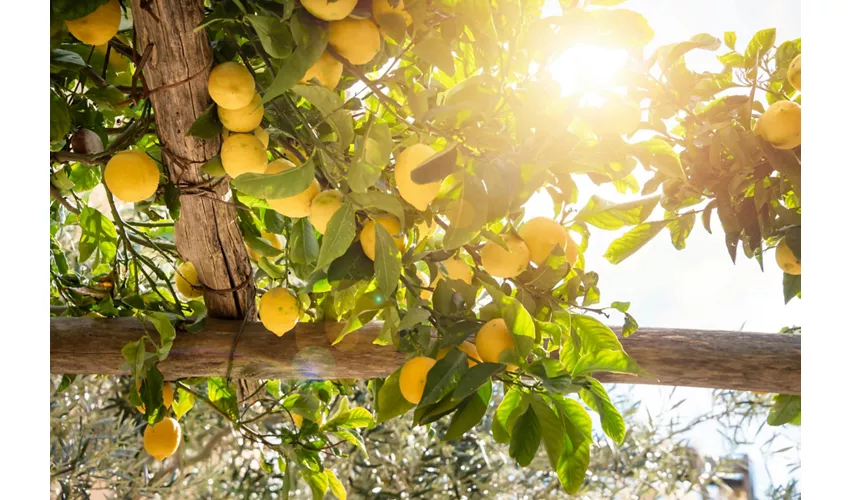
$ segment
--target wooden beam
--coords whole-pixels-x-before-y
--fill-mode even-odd
[[[698,330],[642,328],[637,333],[621,340],[627,352],[646,370],[653,374],[658,380],[605,373],[597,376],[604,382],[671,385],[759,391],[799,395],[801,383],[801,345],[799,336],[775,334]],[[330,344],[342,327],[341,323],[301,323],[294,330],[279,338],[255,322],[246,322],[235,351],[231,375],[235,378],[288,378],[304,379],[367,378],[387,376],[404,362],[404,355],[391,346],[372,345],[381,328],[381,322],[370,322],[333,348]],[[156,330],[134,318],[101,319],[53,317],[51,321],[51,374],[124,374],[121,350],[124,344],[139,339],[146,331],[156,338]],[[159,365],[167,379],[200,376],[225,376],[234,337],[243,322],[207,319],[205,331],[194,333],[179,332],[167,359]]]

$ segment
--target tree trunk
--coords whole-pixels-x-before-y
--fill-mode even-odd
[[[773,334],[674,329],[641,328],[637,333],[621,340],[625,349],[655,379],[600,373],[598,378],[605,382],[672,385],[758,391],[800,395],[801,379],[801,345],[799,336]],[[372,345],[382,326],[381,322],[371,322],[349,335],[337,346],[331,347],[330,342],[343,327],[343,323],[302,323],[279,339],[257,322],[247,322],[233,356],[232,376],[248,378],[320,379],[385,377],[401,366],[406,356],[391,346]],[[124,344],[138,339],[146,330],[136,318],[102,319],[53,317],[51,321],[51,374],[121,374],[125,362],[120,351]],[[201,376],[225,376],[234,336],[242,325],[241,321],[207,320],[205,331],[194,333],[179,332],[167,359],[158,365],[167,379]],[[156,334],[148,325],[146,332]]]

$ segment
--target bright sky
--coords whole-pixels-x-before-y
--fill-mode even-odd
[[[588,269],[599,272],[603,305],[616,300],[632,301],[631,312],[643,326],[674,327],[775,332],[784,326],[800,325],[802,315],[799,299],[785,306],[782,293],[782,274],[769,253],[765,259],[765,271],[761,271],[756,261],[746,259],[739,249],[738,265],[733,265],[725,249],[719,221],[715,214],[711,225],[715,235],[707,234],[698,219],[684,251],[676,251],[666,230],[632,256],[615,267],[602,257],[609,243],[624,232],[593,231],[586,257]],[[630,0],[620,6],[642,13],[656,33],[647,53],[660,45],[684,41],[697,33],[708,33],[722,39],[724,31],[736,31],[739,50],[743,50],[752,35],[760,29],[776,27],[778,42],[800,37],[801,2],[793,0]],[[788,480],[787,465],[794,460],[797,450],[763,459],[759,443],[735,450],[728,449],[712,428],[706,426],[691,436],[694,444],[705,453],[749,452],[753,467],[752,473],[758,499],[772,481],[778,485]],[[707,412],[711,405],[711,390],[677,389],[674,402],[686,397],[687,401],[672,417],[688,419]],[[633,386],[630,397],[642,401],[652,415],[661,410],[670,393],[670,388]],[[605,67],[592,63],[601,59],[615,65],[621,57],[590,52],[570,60],[590,61],[586,73],[589,78],[605,78]],[[591,194],[598,194],[612,201],[631,199],[619,194],[613,187],[600,188],[586,181],[579,184],[581,206]],[[721,66],[711,52],[696,52],[688,56],[688,67],[697,70],[719,70]],[[552,216],[551,202],[545,194],[534,199],[527,206],[528,216]],[[776,449],[799,442],[799,430],[795,428],[783,433],[788,437],[771,448]],[[557,15],[560,10],[557,0],[547,0],[544,11]],[[575,85],[576,79],[568,80],[564,71],[564,85]],[[664,217],[660,207],[652,219]],[[570,66],[570,73],[575,75],[575,68]]]

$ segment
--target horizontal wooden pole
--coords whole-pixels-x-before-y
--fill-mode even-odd
[[[596,376],[603,382],[670,385],[799,394],[801,385],[801,344],[799,336],[774,334],[676,329],[641,328],[637,333],[621,340],[626,350],[642,367],[653,375],[654,379],[601,373]],[[404,362],[404,355],[390,346],[372,345],[381,328],[381,322],[373,322],[350,334],[337,347],[329,345],[343,326],[339,323],[302,323],[282,337],[277,337],[257,322],[246,322],[235,351],[231,375],[235,378],[329,379],[344,378],[364,379],[387,376]],[[51,321],[51,374],[126,374],[121,349],[126,343],[137,340],[147,331],[156,338],[156,330],[135,318],[110,319],[53,317]],[[167,379],[202,376],[225,376],[234,338],[242,325],[241,321],[207,319],[205,331],[195,333],[179,332],[168,358],[159,365]]]

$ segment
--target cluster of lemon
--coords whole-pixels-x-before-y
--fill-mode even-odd
[[[169,417],[165,417],[159,422],[153,425],[148,425],[144,432],[144,447],[147,452],[156,459],[161,461],[175,453],[180,444],[182,436],[180,425],[176,419]],[[163,404],[167,409],[171,408],[174,397],[174,390],[173,385],[169,382],[164,382],[162,389],[162,396]],[[145,407],[143,403],[142,405],[136,407],[141,413],[145,414]],[[142,384],[138,380],[135,387],[139,389]]]

